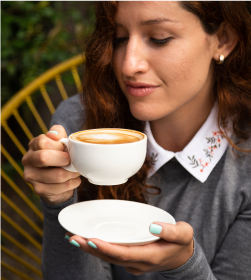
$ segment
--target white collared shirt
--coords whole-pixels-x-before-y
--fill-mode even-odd
[[[175,153],[164,149],[157,144],[152,134],[149,122],[146,122],[145,133],[148,139],[147,148],[147,154],[151,157],[152,167],[149,171],[148,178],[150,177],[166,163],[174,157],[175,157],[180,164],[197,179],[201,182],[204,183],[228,147],[228,141],[222,136],[217,123],[217,115],[218,109],[215,105],[205,122],[193,138],[183,150]],[[229,138],[231,136],[228,132]]]

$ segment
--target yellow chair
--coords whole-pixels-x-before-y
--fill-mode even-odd
[[[54,83],[58,90],[58,95],[60,95],[60,100],[64,100],[68,98],[65,86],[62,81],[63,79],[61,75],[69,74],[74,81],[77,88],[77,92],[81,92],[81,80],[77,69],[85,60],[84,55],[80,54],[57,65],[47,71],[17,93],[3,106],[1,114],[2,138],[1,148],[2,156],[2,167],[7,166],[8,171],[1,169],[2,183],[2,189],[1,193],[2,201],[2,209],[1,213],[2,221],[1,237],[2,265],[2,275],[1,279],[25,279],[29,280],[42,279],[41,266],[42,237],[43,233],[42,227],[43,216],[36,196],[31,185],[23,181],[23,170],[20,164],[22,157],[26,152],[28,142],[34,137],[24,118],[27,114],[27,110],[30,110],[29,114],[34,120],[32,127],[41,131],[40,134],[45,133],[49,130],[34,104],[40,103],[37,96],[37,92],[42,95],[46,109],[50,113],[49,120],[54,112],[55,108],[46,87],[49,87],[48,83]],[[32,101],[32,97],[36,98],[37,103]],[[21,135],[22,133],[26,135],[25,140]],[[20,108],[26,105],[25,109]]]

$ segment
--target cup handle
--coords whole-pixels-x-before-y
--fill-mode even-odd
[[[64,169],[68,171],[74,172],[78,172],[75,168],[71,162],[69,165],[61,167]],[[69,152],[69,139],[67,138],[63,138],[59,140],[60,142],[64,144],[64,145],[67,149],[68,154]]]

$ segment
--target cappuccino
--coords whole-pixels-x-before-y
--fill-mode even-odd
[[[97,129],[93,130],[88,130],[75,133],[71,136],[72,140],[78,141],[86,143],[97,144],[123,144],[136,142],[141,140],[145,137],[140,132],[130,131],[132,130],[120,129]]]
[[[72,134],[67,138],[63,138],[58,141],[63,143],[66,147],[71,159],[71,163],[67,166],[61,167],[69,171],[76,172],[87,178],[90,183],[98,185],[119,185],[124,183],[140,169],[145,160],[147,144],[147,136],[140,132],[127,129],[113,128],[104,128],[100,129],[94,129],[76,132]]]

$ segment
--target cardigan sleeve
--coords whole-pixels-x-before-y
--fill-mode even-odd
[[[195,240],[194,245],[194,252],[191,258],[182,266],[174,270],[160,272],[160,274],[167,279],[192,280],[237,280],[235,279],[247,280],[251,279],[251,237],[251,205],[248,205],[245,210],[239,213],[234,222],[229,228],[229,230],[219,250],[216,254],[211,264],[208,263],[203,251],[199,244]]]

